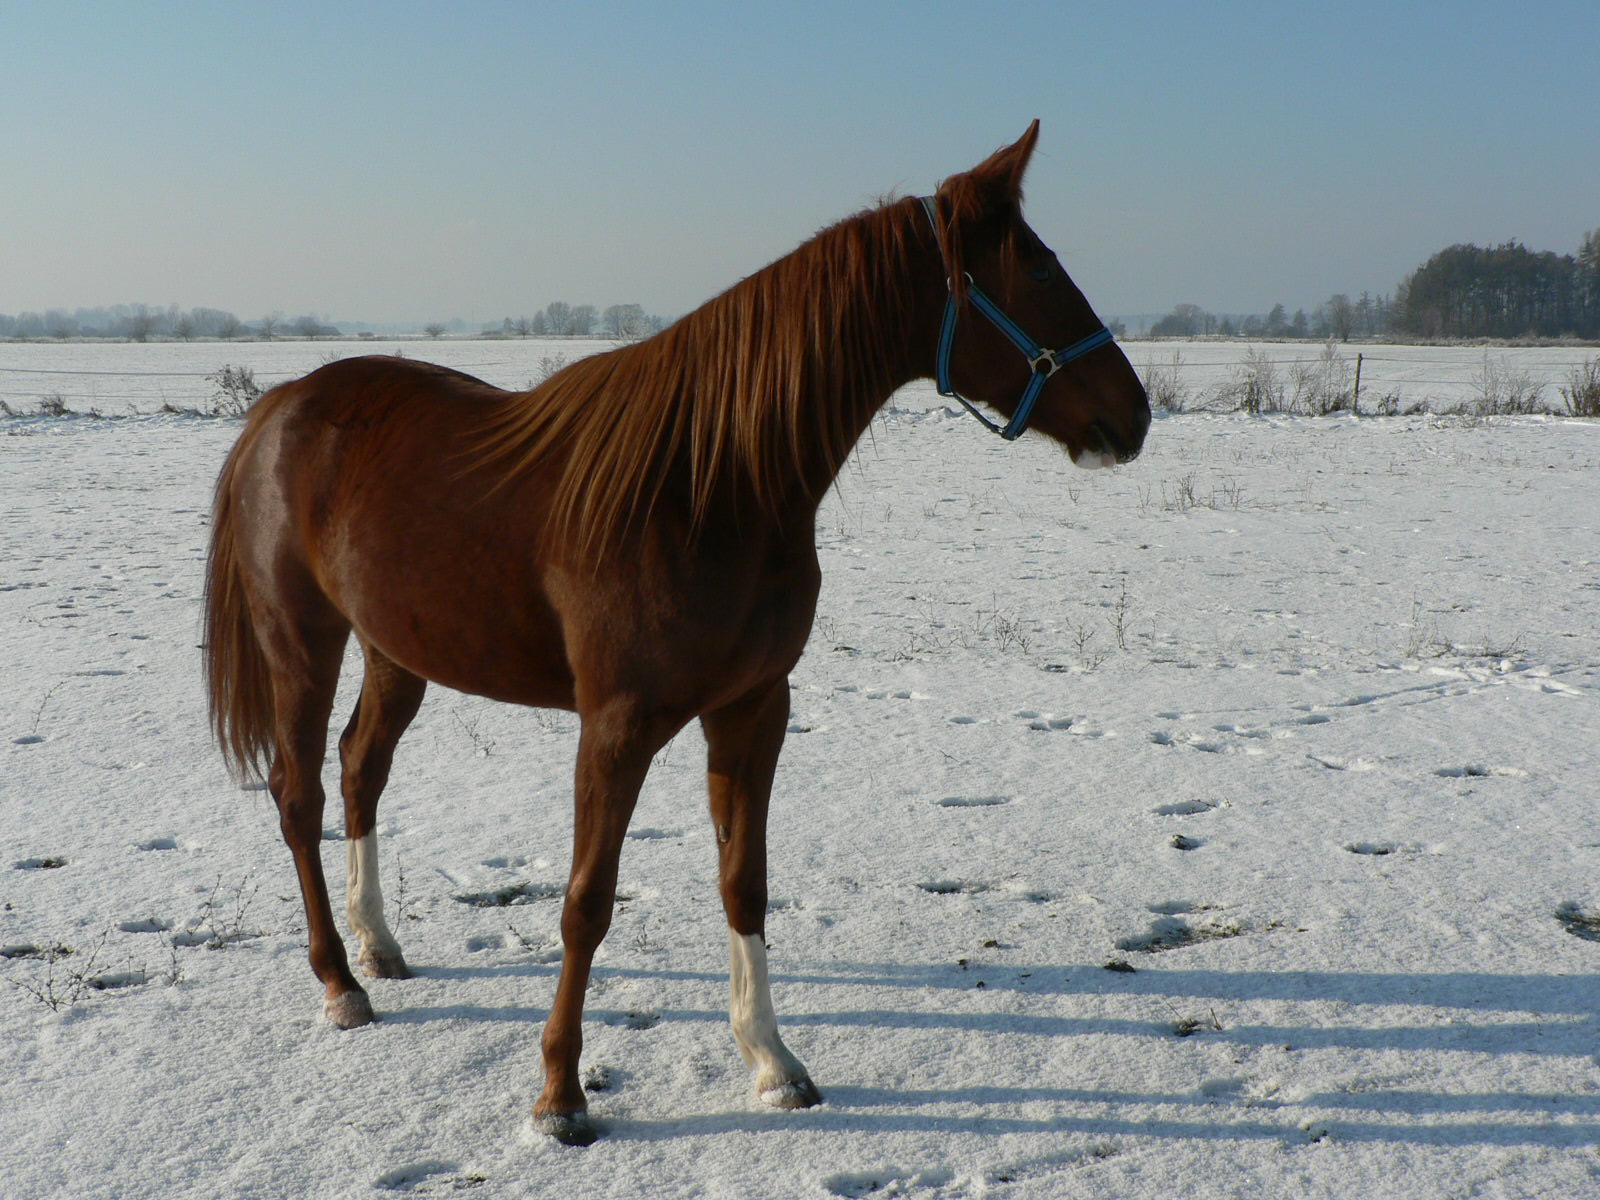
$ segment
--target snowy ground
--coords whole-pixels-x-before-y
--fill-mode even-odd
[[[696,730],[663,752],[645,790],[622,865],[624,901],[600,959],[586,1017],[586,1062],[610,1073],[591,1105],[607,1135],[589,1150],[566,1149],[530,1132],[568,842],[575,721],[434,690],[402,748],[379,818],[391,918],[420,978],[372,985],[380,1022],[347,1034],[326,1026],[304,954],[301,906],[267,793],[230,784],[207,737],[195,644],[210,485],[237,423],[175,416],[0,419],[0,616],[8,630],[0,707],[0,981],[0,1194],[23,1197],[701,1195],[723,1197],[1575,1197],[1600,1195],[1600,920],[1600,747],[1600,423],[1547,419],[1160,418],[1141,460],[1113,473],[1081,473],[1039,439],[1004,446],[919,388],[898,396],[824,508],[818,532],[826,580],[816,635],[794,678],[793,721],[773,803],[769,939],[782,1028],[828,1097],[816,1111],[776,1113],[754,1099],[726,1026],[726,950]],[[97,370],[104,395],[201,402],[209,369],[247,360],[264,380],[317,365],[330,346],[0,347],[0,364]],[[537,354],[499,342],[414,348],[511,386],[535,376]],[[327,865],[342,880],[337,816],[329,811]]]

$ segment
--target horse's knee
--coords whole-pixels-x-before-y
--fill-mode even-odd
[[[726,916],[730,927],[740,935],[759,934],[763,931],[767,897],[765,876],[757,876],[746,873],[737,873],[722,880],[720,889]]]
[[[612,919],[615,896],[615,888],[591,884],[569,886],[564,905],[561,923],[562,940],[569,945],[596,946],[604,938]]]

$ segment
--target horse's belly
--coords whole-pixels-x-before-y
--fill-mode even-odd
[[[367,547],[358,570],[331,569],[327,585],[359,636],[411,672],[447,687],[504,701],[544,707],[574,707],[573,673],[567,659],[560,621],[536,581],[512,562],[472,546],[470,536],[459,531],[453,536],[425,537]]]

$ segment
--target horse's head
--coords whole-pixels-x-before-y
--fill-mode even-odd
[[[1135,371],[1054,254],[1023,220],[1021,183],[1038,136],[1037,119],[1015,144],[1005,147],[968,172],[947,179],[927,206],[936,229],[953,302],[945,313],[935,374],[941,392],[972,398],[1008,417],[1003,436],[1015,437],[1029,424],[1065,445],[1077,466],[1091,468],[1125,462],[1138,455],[1151,419],[1146,393]]]

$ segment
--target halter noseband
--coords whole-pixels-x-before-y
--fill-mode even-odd
[[[932,226],[936,243],[946,267],[946,278],[949,291],[941,325],[936,362],[936,387],[939,395],[955,398],[988,429],[1008,441],[1016,439],[1026,428],[1046,381],[1065,364],[1113,340],[1112,331],[1103,327],[1060,350],[1050,350],[1042,347],[1004,313],[967,273],[965,293],[975,308],[1018,348],[1028,361],[1032,375],[1010,419],[1003,427],[992,421],[969,400],[954,390],[950,382],[950,360],[958,317],[958,304],[939,232],[936,199],[930,195],[919,198]]]

